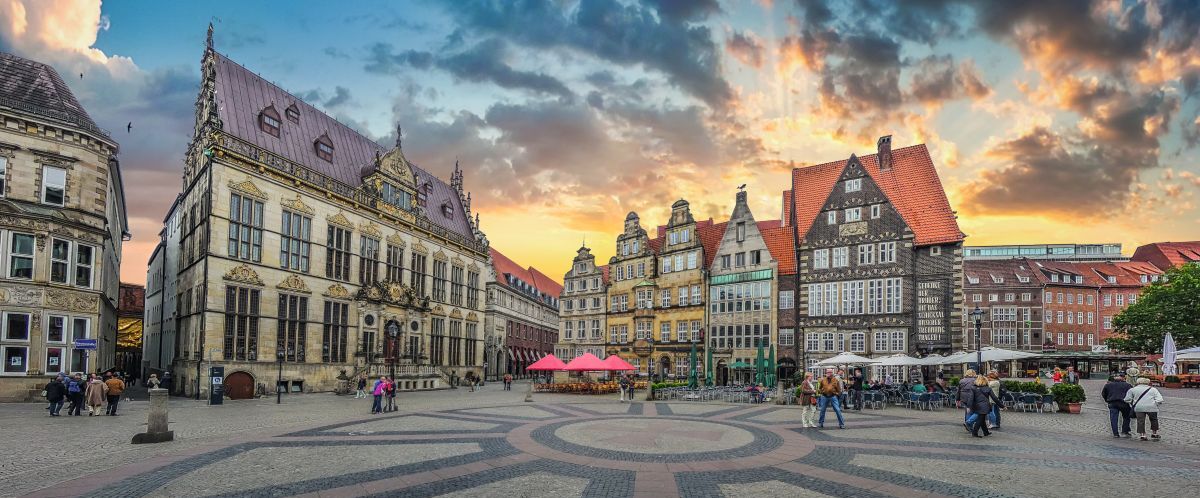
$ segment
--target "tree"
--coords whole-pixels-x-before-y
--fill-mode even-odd
[[[1167,271],[1164,279],[1144,288],[1136,304],[1131,305],[1114,317],[1113,321],[1115,332],[1106,342],[1109,347],[1119,351],[1151,354],[1160,353],[1164,337],[1167,332],[1171,333],[1179,350],[1200,345],[1200,264],[1190,263]]]

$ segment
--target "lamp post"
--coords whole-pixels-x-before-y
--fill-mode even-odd
[[[982,357],[981,334],[981,318],[983,313],[977,304],[975,308],[971,313],[974,319],[975,331],[975,336],[977,352],[977,366],[981,371],[983,368]]]
[[[277,349],[277,361],[278,365],[276,390],[277,392],[277,404],[281,404],[282,382],[282,367],[285,357],[285,353],[283,349]]]

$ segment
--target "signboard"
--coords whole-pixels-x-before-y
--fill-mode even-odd
[[[946,343],[948,338],[946,333],[948,326],[946,311],[946,307],[948,287],[942,281],[924,281],[917,284],[916,306],[917,324],[917,341],[923,343]]]
[[[76,339],[73,344],[75,349],[84,350],[97,350],[97,339]]]
[[[1091,345],[1091,351],[1095,353],[1105,353],[1109,352],[1109,347],[1106,345]]]
[[[212,366],[210,369],[210,396],[209,405],[220,405],[223,403],[224,389],[223,384],[224,370],[224,366]]]

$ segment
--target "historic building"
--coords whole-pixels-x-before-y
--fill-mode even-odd
[[[1160,242],[1143,245],[1138,247],[1130,259],[1136,262],[1147,262],[1164,271],[1170,268],[1189,263],[1200,263],[1200,241],[1191,241],[1187,242]]]
[[[1087,262],[1029,261],[1037,270],[1036,275],[1043,292],[1045,332],[1044,349],[1050,351],[1091,351],[1094,347],[1102,346],[1113,328],[1112,318],[1128,306],[1135,303],[1143,287],[1160,280],[1163,271],[1146,262]]]
[[[209,389],[209,366],[223,366],[225,392],[236,399],[274,391],[303,392],[336,389],[343,379],[396,372],[401,389],[443,388],[450,373],[482,372],[484,291],[488,274],[488,242],[471,214],[470,197],[463,189],[464,174],[456,167],[448,184],[405,158],[398,128],[395,146],[384,148],[213,49],[211,25],[201,65],[201,86],[196,102],[195,133],[185,155],[182,192],[178,201],[180,238],[163,250],[179,252],[178,273],[161,292],[176,294],[174,376],[176,391],[202,395]]]
[[[524,368],[553,351],[559,341],[560,314],[560,297],[563,287],[534,267],[523,267],[493,248],[490,253],[494,276],[487,286],[487,303],[485,321],[488,372],[488,379],[509,373],[520,378],[528,374]]]
[[[750,369],[732,370],[734,363],[754,365],[760,347],[769,353],[781,344],[777,326],[778,314],[775,309],[778,292],[778,264],[767,243],[762,231],[778,226],[778,222],[767,222],[760,227],[748,205],[746,191],[738,191],[729,221],[721,224],[721,233],[708,274],[708,291],[709,295],[707,347],[711,348],[712,370],[709,374],[716,384],[723,385],[735,380],[744,383],[750,381]]]
[[[608,261],[610,282],[607,293],[608,313],[607,355],[616,354],[634,366],[641,373],[650,373],[649,362],[654,316],[653,303],[657,289],[655,282],[656,257],[650,246],[650,240],[646,231],[641,225],[637,213],[631,211],[625,219],[623,232],[617,237],[614,256]]]
[[[791,378],[795,373],[798,366],[804,363],[805,353],[802,349],[803,341],[802,331],[797,331],[797,317],[796,292],[798,276],[796,261],[796,249],[793,226],[772,226],[764,228],[760,226],[760,232],[767,247],[776,262],[775,283],[777,295],[775,310],[778,335],[778,359],[779,373],[782,378]]]
[[[656,277],[653,281],[655,287],[648,301],[639,297],[639,303],[649,305],[654,320],[648,336],[637,335],[651,344],[652,372],[662,378],[686,378],[690,373],[690,352],[694,343],[698,348],[698,372],[705,372],[702,366],[703,344],[701,340],[701,331],[705,318],[706,289],[704,248],[688,202],[681,199],[672,204],[670,217],[665,226],[658,227],[656,239],[650,240],[650,247],[656,249]],[[634,293],[650,292],[650,287],[640,287]]]
[[[175,325],[177,289],[181,251],[166,248],[178,248],[182,233],[180,223],[179,197],[176,197],[163,221],[164,225],[159,234],[159,241],[148,260],[144,311],[145,309],[142,361],[143,366],[142,377],[147,379],[152,372],[162,379],[164,373],[170,371],[177,345]]]
[[[119,286],[119,296],[117,314],[117,347],[113,367],[124,372],[141,372],[144,334],[145,298],[145,286],[121,282]]]
[[[991,346],[1024,351],[1041,352],[1044,343],[1043,332],[1043,286],[1036,274],[1038,270],[1034,261],[1021,259],[1001,260],[964,260],[963,315],[965,336],[964,347],[968,350],[974,350],[981,346]],[[975,338],[975,318],[972,314],[977,307],[980,311],[980,339]]]
[[[890,135],[879,139],[877,154],[793,169],[792,192],[785,192],[785,220],[796,224],[800,253],[799,267],[801,284],[799,326],[805,337],[809,364],[842,351],[873,356],[907,353],[912,354],[947,353],[964,347],[961,316],[962,248],[963,238],[926,146],[920,145],[891,150]]]
[[[0,51],[0,295],[0,400],[36,400],[49,377],[61,372],[95,372],[113,367],[117,345],[117,305],[122,243],[130,237],[117,153],[119,145],[93,121],[56,70],[46,65]]]
[[[572,268],[564,276],[563,293],[560,300],[559,313],[559,341],[554,348],[554,354],[565,362],[585,353],[590,353],[601,358],[605,357],[605,332],[607,328],[606,311],[608,279],[606,266],[597,266],[589,248],[581,245],[572,263]]]

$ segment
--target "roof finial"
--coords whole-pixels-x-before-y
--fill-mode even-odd
[[[395,148],[402,148],[402,128],[398,122],[396,127],[396,131]]]
[[[211,20],[207,27],[206,45],[209,50],[213,50],[213,38],[214,28]]]

